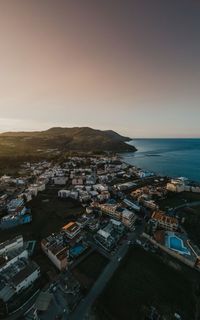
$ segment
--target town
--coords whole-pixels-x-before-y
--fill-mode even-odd
[[[0,318],[5,319],[39,319],[43,320],[60,319],[86,319],[91,308],[111,277],[117,269],[131,247],[140,247],[143,251],[162,252],[195,270],[200,271],[200,251],[197,243],[190,239],[184,227],[185,217],[180,214],[180,208],[185,207],[189,204],[200,204],[200,185],[183,178],[174,179],[158,176],[151,172],[140,169],[123,162],[118,155],[113,154],[103,155],[70,156],[62,162],[50,161],[26,162],[22,164],[17,177],[3,175],[0,179],[0,290]],[[182,319],[177,309],[175,319]],[[176,199],[181,200],[176,205]],[[182,196],[183,192],[186,198]],[[160,319],[155,317],[151,319]]]

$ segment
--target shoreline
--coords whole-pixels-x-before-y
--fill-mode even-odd
[[[153,173],[154,178],[155,177],[161,178],[178,179],[182,177],[178,175],[174,175],[163,174],[155,171],[140,167],[129,162],[125,161],[124,157],[125,155],[125,153],[124,153],[119,154],[119,157],[122,162],[122,163],[132,166],[130,167],[134,167],[138,170],[144,171],[146,172]],[[185,176],[184,176],[188,181],[195,184],[200,185],[200,181],[191,179],[189,177]]]
[[[165,176],[173,178],[186,177],[191,181],[195,183],[200,184],[200,172],[198,166],[198,158],[200,162],[200,139],[171,139],[176,142],[172,143],[167,142],[169,139],[157,138],[153,139],[147,138],[143,139],[141,138],[139,139],[135,139],[127,143],[135,145],[137,152],[133,152],[127,153],[121,152],[119,155],[121,160],[126,163],[141,169],[141,170],[153,172],[158,176],[165,177]],[[195,143],[188,143],[189,140],[195,141]]]

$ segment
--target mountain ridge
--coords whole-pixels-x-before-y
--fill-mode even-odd
[[[39,150],[37,149],[45,150],[49,148],[55,148],[61,151],[83,151],[87,152],[92,151],[110,151],[117,152],[136,151],[136,148],[125,143],[133,139],[123,136],[112,130],[103,130],[95,129],[88,127],[74,127],[70,128],[62,127],[53,127],[43,131],[23,131],[13,132],[15,131],[4,132],[0,134],[0,147],[1,149],[7,146],[7,149],[15,150],[26,152],[34,151],[34,149]]]

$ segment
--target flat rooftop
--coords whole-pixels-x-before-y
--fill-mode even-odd
[[[77,231],[81,229],[80,228],[76,222],[71,222],[67,224],[68,225],[63,226],[62,230],[63,230],[71,234],[72,234]]]
[[[151,218],[154,220],[156,220],[164,223],[171,224],[178,224],[178,222],[177,218],[166,215],[164,212],[157,211],[159,212],[155,212],[153,213]]]
[[[31,262],[28,264],[12,278],[12,283],[17,286],[20,283],[34,272],[40,267],[34,262]]]

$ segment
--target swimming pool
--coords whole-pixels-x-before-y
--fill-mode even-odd
[[[85,247],[81,244],[77,244],[79,245],[76,245],[72,248],[70,250],[70,255],[74,257],[80,255],[85,249]]]
[[[171,249],[181,254],[183,254],[190,255],[190,251],[184,246],[183,240],[175,235],[168,235],[167,238],[168,242],[167,240],[167,246]]]

